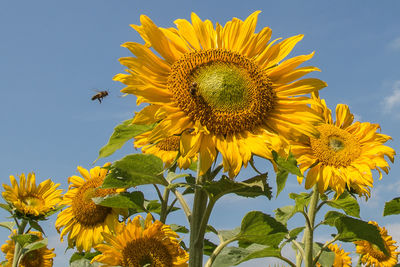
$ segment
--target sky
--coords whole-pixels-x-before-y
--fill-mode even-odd
[[[334,110],[337,103],[348,104],[358,120],[379,123],[383,133],[394,137],[388,144],[399,152],[400,128],[400,35],[399,1],[391,0],[382,2],[367,0],[362,2],[341,0],[335,1],[266,1],[210,0],[196,1],[190,0],[152,1],[104,0],[68,1],[41,0],[37,1],[0,1],[0,123],[0,175],[1,183],[9,183],[9,176],[35,171],[38,182],[50,178],[66,190],[68,177],[77,174],[76,167],[92,168],[99,150],[107,141],[114,127],[121,122],[132,117],[135,111],[140,110],[133,96],[121,97],[122,84],[111,80],[115,74],[123,72],[125,68],[119,64],[118,58],[132,55],[119,45],[127,41],[143,43],[139,36],[129,25],[139,23],[140,14],[146,14],[160,27],[173,27],[175,19],[190,19],[191,12],[195,12],[201,18],[224,24],[233,17],[244,19],[256,10],[261,10],[256,31],[260,31],[264,27],[271,27],[273,39],[280,37],[286,38],[298,34],[305,34],[304,38],[289,56],[305,54],[315,51],[315,57],[307,63],[321,69],[321,73],[313,73],[308,77],[316,77],[328,82],[328,87],[320,91],[321,97],[326,99],[329,107]],[[290,176],[285,190],[277,198],[270,201],[264,198],[246,199],[230,195],[219,200],[209,222],[218,229],[231,229],[240,225],[241,219],[249,210],[259,210],[272,215],[275,208],[290,204],[287,193],[304,191],[304,185],[298,185],[294,176]],[[361,201],[361,215],[364,220],[374,220],[386,227],[395,240],[400,241],[400,216],[381,217],[384,203],[400,195],[400,170],[397,156],[390,173],[380,181],[376,179],[371,198],[368,202]],[[49,247],[55,247],[57,256],[54,266],[68,266],[68,253],[64,254],[66,243],[59,243],[59,237],[54,228],[55,215],[43,225],[49,239]],[[131,153],[137,153],[129,141],[119,152],[108,158],[99,160],[97,164],[113,161]],[[111,93],[101,104],[90,99],[96,90],[107,90]],[[260,160],[256,162],[261,169],[270,170],[270,182],[275,191],[274,175],[269,162]],[[186,223],[183,213],[179,211],[168,219],[167,223]],[[259,266],[277,262],[261,258],[239,266]],[[318,239],[326,241],[335,229],[328,228],[318,234]],[[7,230],[2,228],[0,232],[0,244],[4,243],[8,236]],[[293,227],[305,224],[300,217],[294,217]],[[143,188],[149,198],[155,194],[148,188]],[[249,177],[250,172],[243,171],[239,179]],[[6,220],[7,213],[0,211],[0,217]],[[347,246],[348,250],[354,251],[354,246]]]

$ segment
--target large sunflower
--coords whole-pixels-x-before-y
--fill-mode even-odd
[[[62,204],[70,206],[58,214],[55,225],[58,231],[64,227],[60,234],[62,242],[64,235],[68,234],[68,240],[71,247],[75,244],[79,252],[83,250],[88,251],[95,245],[103,242],[102,232],[109,233],[113,232],[116,226],[119,222],[118,217],[123,210],[97,205],[93,202],[92,198],[97,197],[102,197],[123,191],[123,189],[103,189],[99,188],[102,184],[108,170],[97,166],[88,171],[78,165],[78,170],[82,177],[76,176],[72,176],[67,179],[70,184],[68,192],[65,194]],[[103,167],[110,166],[107,162]]]
[[[131,25],[144,38],[145,44],[130,42],[124,44],[136,57],[121,58],[121,63],[129,68],[129,74],[117,74],[114,79],[128,85],[121,92],[137,95],[137,104],[145,102],[152,104],[138,113],[139,117],[158,117],[158,124],[148,137],[151,144],[174,135],[180,135],[181,155],[191,157],[199,153],[201,158],[201,175],[209,169],[218,152],[222,154],[224,169],[232,177],[238,174],[242,166],[246,166],[253,154],[271,159],[271,149],[280,150],[273,145],[280,143],[278,134],[289,139],[295,139],[300,136],[318,134],[312,125],[321,118],[308,108],[309,98],[296,96],[316,91],[326,86],[322,80],[312,78],[296,80],[309,73],[320,69],[313,67],[296,67],[313,57],[313,53],[284,60],[298,42],[302,39],[303,35],[294,36],[277,43],[278,39],[270,42],[271,28],[263,28],[259,33],[255,33],[258,11],[250,15],[245,21],[235,18],[222,26],[217,23],[215,28],[210,20],[202,21],[196,14],[192,13],[191,22],[181,19],[175,20],[176,28],[159,28],[147,17],[142,15],[140,19],[142,26]],[[153,52],[150,48],[154,49],[160,56]]]
[[[104,266],[131,266],[168,267],[181,267],[188,266],[187,262],[189,257],[186,251],[181,248],[177,239],[178,235],[167,225],[165,225],[159,221],[152,222],[152,216],[148,213],[143,228],[140,221],[140,216],[135,217],[132,221],[130,219],[126,225],[122,226],[117,235],[103,234],[106,243],[97,245],[95,248],[103,253],[93,258],[92,262],[96,261],[105,264]]]
[[[385,158],[386,155],[393,163],[395,152],[393,149],[383,144],[391,138],[390,136],[377,133],[377,129],[381,127],[377,124],[353,122],[354,117],[347,105],[339,104],[336,107],[336,121],[333,122],[331,110],[327,108],[325,101],[314,95],[314,97],[318,105],[312,105],[313,108],[323,115],[325,123],[316,127],[320,133],[319,138],[312,138],[304,139],[302,143],[295,143],[292,147],[292,152],[296,157],[301,169],[303,173],[308,170],[306,177],[305,187],[308,189],[318,182],[319,192],[321,193],[330,188],[337,192],[338,196],[343,193],[346,187],[350,190],[352,189],[361,195],[369,196],[369,187],[373,187],[373,178],[371,170],[377,170],[382,178],[381,169],[387,174],[389,170],[389,165]],[[299,178],[300,183],[303,178]]]
[[[377,223],[373,221],[370,221],[369,224],[373,224],[377,227],[384,242],[385,247],[388,252],[386,256],[379,248],[367,241],[358,241],[354,242],[356,245],[356,251],[361,257],[361,262],[367,267],[371,266],[378,267],[391,267],[396,265],[398,261],[398,255],[400,252],[396,252],[397,246],[395,245],[396,243],[388,233],[385,227],[379,227]]]
[[[332,267],[351,267],[352,265],[351,257],[349,256],[350,252],[345,252],[341,247],[336,244],[329,244],[328,247],[328,249],[335,253],[334,263],[333,263]],[[317,265],[319,267],[321,266],[318,262]]]
[[[42,182],[36,186],[35,173],[29,173],[27,179],[24,173],[20,175],[19,184],[14,176],[10,175],[11,186],[3,184],[5,190],[2,194],[3,198],[19,213],[26,216],[42,216],[51,211],[57,208],[60,203],[62,190],[57,188],[60,184],[55,184],[49,179]]]
[[[53,254],[54,248],[50,250],[46,247],[42,247],[42,248],[32,251],[26,254],[22,259],[20,263],[19,267],[49,267],[53,266],[53,258],[57,255]],[[15,241],[11,237],[17,234],[17,232],[15,229],[13,233],[9,237],[10,239],[5,242],[1,247],[2,252],[6,254],[5,259],[6,257],[7,262],[4,267],[11,267],[14,259]],[[37,235],[40,241],[43,239],[41,232],[31,231],[27,233]]]

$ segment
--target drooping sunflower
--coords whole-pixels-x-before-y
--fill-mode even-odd
[[[68,232],[68,241],[70,247],[76,246],[79,251],[83,250],[88,251],[97,244],[103,242],[102,232],[109,233],[114,231],[119,222],[119,216],[124,210],[96,205],[91,198],[98,197],[102,197],[124,191],[124,189],[105,189],[99,188],[102,184],[108,170],[97,166],[93,168],[89,171],[79,166],[78,171],[83,177],[74,176],[68,177],[69,188],[63,199],[62,204],[68,206],[66,209],[59,213],[55,225],[57,230],[64,228],[59,235],[62,242],[64,237]],[[103,167],[110,166],[107,162]]]
[[[93,258],[92,262],[99,262],[105,264],[104,266],[136,266],[163,267],[181,267],[188,266],[187,261],[190,259],[188,253],[180,247],[178,240],[178,236],[169,226],[164,224],[157,220],[153,223],[153,218],[149,213],[145,220],[143,229],[140,220],[141,216],[136,216],[133,220],[129,220],[126,225],[122,226],[117,235],[112,235],[104,233],[105,244],[100,244],[95,247],[103,254],[98,255]]]
[[[336,244],[329,244],[328,247],[328,249],[335,253],[335,258],[332,267],[351,267],[352,265],[351,257],[349,256],[350,252],[345,252],[341,247]],[[321,266],[318,262],[317,265],[319,267]]]
[[[55,184],[49,179],[42,182],[38,185],[36,185],[35,173],[29,173],[27,179],[24,173],[19,176],[19,184],[14,176],[10,175],[11,186],[3,184],[5,190],[2,194],[3,198],[19,213],[26,216],[33,216],[35,217],[42,216],[58,207],[61,201],[61,196],[62,190],[56,188],[61,184]]]
[[[344,189],[354,190],[361,195],[369,196],[369,187],[373,187],[373,176],[371,170],[377,170],[382,178],[382,170],[387,174],[389,170],[389,165],[385,157],[386,155],[393,164],[395,152],[392,148],[382,145],[392,137],[376,132],[380,125],[367,122],[353,122],[354,116],[350,111],[348,106],[343,104],[336,105],[336,121],[333,122],[331,111],[326,105],[325,101],[314,94],[313,97],[318,104],[311,106],[316,110],[324,117],[325,123],[316,126],[321,135],[317,138],[311,137],[303,140],[303,142],[294,144],[291,151],[295,156],[303,174],[307,170],[305,186],[307,189],[311,188],[314,184],[318,183],[319,192],[322,193],[326,191],[328,187],[336,191],[338,196],[343,193]],[[298,177],[300,184],[303,178]]]
[[[391,267],[396,265],[398,261],[398,255],[400,252],[396,252],[397,246],[395,245],[396,243],[388,233],[385,227],[380,227],[377,223],[373,221],[369,221],[369,224],[375,225],[377,227],[384,242],[385,247],[388,252],[387,255],[380,250],[377,246],[367,241],[358,241],[354,242],[356,245],[356,251],[361,257],[361,262],[367,267],[371,266],[378,267]]]
[[[22,259],[20,263],[19,267],[38,267],[36,266],[45,267],[49,267],[53,266],[53,258],[57,255],[53,253],[54,249],[49,249],[46,247],[42,247],[42,248],[28,252]],[[1,247],[2,252],[6,254],[5,257],[7,261],[4,267],[11,267],[14,259],[15,241],[11,237],[17,234],[17,232],[15,229],[13,233],[8,237],[11,238],[5,242]],[[33,234],[39,237],[39,241],[43,239],[41,232],[31,231],[27,234]]]
[[[322,80],[312,78],[297,80],[312,71],[320,71],[315,67],[297,67],[302,63],[312,58],[314,53],[283,60],[304,35],[293,36],[278,43],[278,39],[270,42],[271,28],[263,28],[260,32],[255,33],[259,10],[250,15],[245,21],[235,18],[222,26],[217,23],[215,28],[210,20],[203,21],[193,12],[190,22],[181,18],[175,21],[176,28],[158,28],[147,16],[141,15],[140,20],[142,25],[131,25],[144,38],[145,44],[130,42],[124,44],[135,56],[120,59],[121,64],[127,66],[129,74],[118,74],[113,79],[128,85],[121,92],[137,95],[137,104],[145,102],[151,104],[136,115],[143,117],[158,117],[157,125],[148,136],[149,142],[154,143],[174,135],[180,136],[180,151],[182,155],[190,157],[200,154],[200,170],[202,175],[209,169],[218,152],[222,154],[224,169],[232,177],[238,174],[243,164],[245,167],[254,154],[271,160],[271,150],[281,150],[273,146],[280,142],[278,135],[288,139],[296,139],[303,135],[316,135],[317,131],[311,126],[322,119],[307,106],[311,99],[302,95],[318,90],[326,86]],[[152,52],[151,48],[160,55]]]

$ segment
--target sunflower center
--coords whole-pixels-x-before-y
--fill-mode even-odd
[[[35,196],[31,195],[29,195],[22,198],[22,201],[25,205],[35,207],[40,207],[44,205],[46,205],[45,204],[44,200],[40,197]]]
[[[165,139],[164,139],[156,144],[156,147],[164,151],[179,151],[180,143],[180,137],[178,136],[172,136]]]
[[[390,260],[390,255],[391,254],[387,255],[380,250],[378,246],[375,245],[368,242],[363,242],[365,243],[364,245],[366,249],[367,250],[369,255],[379,261],[379,262],[388,260],[389,258]],[[390,251],[387,247],[385,248],[389,251]]]
[[[155,238],[140,238],[127,243],[127,245],[123,248],[122,253],[122,258],[123,266],[127,266],[140,267],[144,266],[153,267],[168,267],[173,266],[172,256],[169,251],[167,247],[159,240]]]
[[[198,121],[214,134],[233,134],[245,131],[253,131],[262,124],[274,107],[276,95],[266,74],[251,60],[237,53],[220,49],[211,49],[188,53],[173,64],[168,80],[168,88],[173,93],[174,99],[180,108],[191,118],[193,122]]]
[[[43,257],[40,252],[41,252],[41,249],[37,249],[39,250],[34,250],[29,252],[25,255],[23,257],[21,261],[20,266],[28,267],[32,267],[43,266],[42,261]]]
[[[359,142],[353,135],[344,130],[329,124],[323,124],[325,125],[316,126],[320,133],[320,137],[318,139],[310,138],[311,146],[313,152],[316,157],[324,164],[336,167],[345,167],[350,165],[352,161],[359,157],[361,150]]]
[[[116,193],[116,189],[102,189],[97,187],[102,186],[103,178],[94,178],[85,183],[79,190],[74,198],[72,202],[72,207],[73,213],[77,221],[84,225],[89,226],[93,226],[99,223],[103,223],[110,212],[111,214],[112,209],[108,207],[97,205],[92,201],[92,198],[97,197],[103,197],[112,194]]]

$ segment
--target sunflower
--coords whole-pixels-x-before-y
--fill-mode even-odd
[[[354,190],[361,195],[370,196],[369,187],[373,187],[373,178],[371,170],[377,170],[382,178],[382,170],[387,174],[389,170],[388,162],[384,159],[386,155],[393,164],[395,152],[392,148],[382,145],[392,137],[377,132],[379,125],[366,122],[362,123],[358,122],[353,122],[354,117],[347,105],[339,104],[336,107],[336,121],[333,122],[331,110],[327,108],[325,101],[314,95],[314,99],[320,104],[311,106],[324,117],[325,122],[316,127],[320,133],[319,138],[310,137],[299,143],[295,143],[292,147],[292,152],[296,157],[302,173],[308,170],[306,177],[305,187],[308,189],[318,182],[319,193],[323,193],[328,187],[336,191],[338,196],[343,193],[346,187],[350,190]],[[303,178],[298,177],[300,184]]]
[[[121,189],[103,189],[99,188],[102,184],[108,170],[97,166],[93,168],[89,171],[79,166],[77,171],[84,177],[72,176],[67,179],[70,184],[68,192],[65,194],[62,204],[70,206],[58,214],[55,226],[58,231],[64,227],[60,234],[62,242],[64,235],[68,234],[68,240],[71,247],[75,244],[79,251],[83,250],[88,251],[95,245],[103,242],[102,232],[109,233],[113,232],[115,227],[118,223],[119,214],[124,210],[96,205],[91,198],[98,197],[102,197],[124,191]],[[107,163],[103,167],[111,165]]]
[[[157,220],[153,223],[153,218],[149,213],[144,222],[144,228],[140,222],[141,216],[136,216],[133,220],[129,220],[126,225],[121,226],[118,234],[114,236],[106,233],[103,234],[106,243],[95,246],[102,254],[94,257],[92,262],[96,261],[105,264],[104,266],[126,266],[173,267],[181,267],[188,266],[187,262],[189,258],[188,253],[180,247],[177,234],[171,230],[170,226],[164,224]]]
[[[400,252],[396,252],[397,246],[395,245],[396,243],[388,233],[385,227],[379,227],[377,223],[373,221],[369,221],[369,224],[375,225],[377,227],[384,242],[385,247],[388,252],[388,254],[383,253],[377,246],[367,241],[358,241],[354,242],[356,245],[356,252],[361,255],[361,262],[365,264],[366,267],[372,266],[377,267],[390,267],[395,266],[398,261],[398,255]]]
[[[345,252],[341,247],[336,244],[329,244],[328,247],[328,249],[335,253],[334,263],[333,263],[332,267],[350,267],[352,266],[351,257],[349,256],[350,252]],[[317,265],[319,267],[321,266],[318,262]]]
[[[234,18],[223,26],[217,23],[215,28],[210,20],[202,21],[196,14],[192,13],[191,22],[181,19],[175,20],[176,28],[158,28],[147,16],[141,15],[140,20],[142,25],[131,25],[144,38],[145,44],[130,42],[124,44],[136,57],[120,58],[121,64],[127,66],[129,74],[118,74],[113,79],[127,85],[121,92],[137,95],[137,104],[145,102],[150,104],[136,115],[140,117],[158,117],[157,125],[148,136],[149,142],[154,144],[163,139],[176,135],[180,136],[180,151],[183,156],[191,157],[200,154],[201,159],[200,174],[204,174],[210,167],[219,152],[223,159],[224,170],[229,172],[230,177],[237,175],[244,164],[245,168],[254,154],[272,160],[271,150],[281,150],[274,146],[281,142],[277,134],[288,139],[296,139],[304,135],[314,135],[318,134],[312,125],[322,119],[306,105],[311,102],[308,97],[300,96],[320,89],[327,86],[322,80],[312,78],[296,80],[313,71],[320,71],[315,67],[296,67],[313,57],[313,53],[284,60],[298,42],[302,39],[303,35],[294,36],[278,42],[279,39],[270,42],[271,28],[263,28],[260,32],[255,33],[259,11],[255,11],[244,21]]]
[[[24,256],[20,262],[19,267],[35,267],[39,266],[44,267],[49,267],[53,266],[53,258],[57,255],[53,254],[54,248],[50,250],[46,246],[36,250],[31,251]],[[2,252],[6,254],[5,259],[6,257],[7,262],[4,267],[11,267],[14,258],[15,242],[11,237],[17,234],[16,229],[12,232],[14,233],[9,236],[10,239],[5,242],[1,247]],[[39,238],[38,241],[43,239],[41,232],[31,231],[27,233],[35,235]]]
[[[3,184],[5,190],[2,194],[3,198],[19,213],[26,216],[34,217],[43,216],[57,208],[60,203],[62,190],[57,188],[60,184],[55,184],[49,179],[42,182],[37,186],[34,173],[29,173],[27,179],[24,173],[20,175],[19,184],[14,176],[10,175],[11,186]]]

